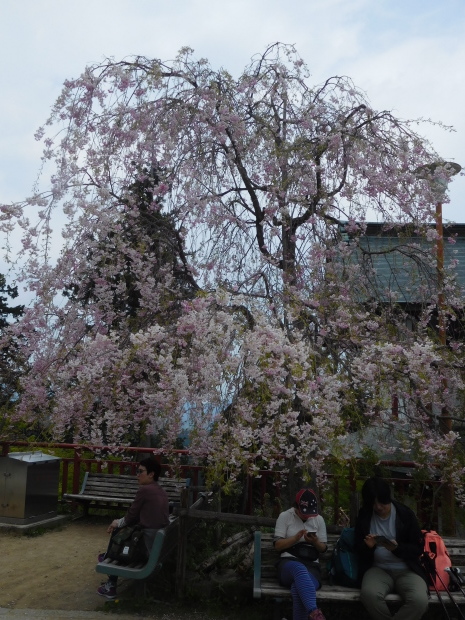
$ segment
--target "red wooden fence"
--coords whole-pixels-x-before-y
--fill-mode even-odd
[[[173,475],[190,478],[193,489],[199,489],[204,485],[203,466],[189,464],[189,450],[174,450],[168,454],[158,449],[141,447],[124,447],[117,450],[107,446],[96,446],[62,443],[11,441],[0,440],[3,456],[7,456],[10,451],[31,451],[42,449],[61,458],[61,472],[60,497],[65,493],[79,493],[84,472],[91,471],[135,475],[139,459],[150,454],[161,461],[163,474]],[[431,499],[434,495],[433,491],[439,483],[434,480],[427,480],[420,484],[415,483],[411,475],[415,469],[415,464],[410,462],[382,461],[379,465],[392,470],[388,479],[396,486],[396,496],[400,499],[409,494],[412,483],[416,484],[415,489],[415,497],[417,512],[421,523],[437,527],[437,506]],[[320,496],[326,515],[330,514],[329,524],[343,524],[346,516],[353,522],[357,506],[353,501],[364,477],[354,475],[352,468],[344,475],[328,475],[328,486],[320,492]],[[280,472],[264,470],[259,472],[259,478],[247,477],[244,482],[246,486],[244,513],[249,515],[264,509],[265,505],[280,497]],[[173,456],[178,463],[175,467],[167,461],[173,461]],[[402,475],[395,474],[401,470]]]

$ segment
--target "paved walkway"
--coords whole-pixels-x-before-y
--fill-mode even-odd
[[[114,616],[117,620],[133,620],[137,617],[137,620],[148,620],[148,616],[132,615],[121,615],[113,616],[103,612],[81,611],[46,610],[16,609],[0,608],[0,620],[7,619],[16,619],[20,618],[24,619],[53,620],[108,620]]]

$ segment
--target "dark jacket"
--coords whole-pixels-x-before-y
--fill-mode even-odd
[[[160,529],[166,527],[169,523],[169,501],[167,493],[156,481],[150,484],[140,485],[137,492],[134,500],[124,518],[127,525],[134,525],[139,524],[145,529]]]
[[[421,576],[427,584],[427,577],[422,567],[419,559],[424,547],[423,538],[420,528],[415,515],[413,511],[405,505],[393,500],[392,502],[396,509],[396,541],[399,545],[393,552],[394,555],[405,562],[410,570]],[[355,527],[355,548],[359,557],[360,567],[362,574],[373,565],[374,557],[374,548],[369,548],[364,542],[365,536],[370,533],[370,523],[372,515],[372,510],[362,507],[359,512]]]

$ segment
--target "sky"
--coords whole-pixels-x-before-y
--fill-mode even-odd
[[[34,141],[34,133],[45,121],[65,79],[78,77],[87,65],[112,57],[118,60],[134,54],[167,60],[173,59],[181,47],[188,46],[195,50],[195,56],[209,59],[212,68],[224,67],[237,77],[255,54],[263,53],[268,45],[277,41],[293,44],[310,69],[312,84],[316,85],[333,75],[347,75],[365,92],[374,110],[388,109],[401,119],[422,118],[442,122],[456,131],[448,132],[429,126],[418,126],[417,132],[429,139],[443,159],[465,165],[465,0],[272,0],[60,0],[0,0],[1,91],[0,104],[0,203],[14,202],[30,195],[40,167],[41,146]],[[444,206],[444,219],[465,223],[465,176],[456,176],[450,186],[450,203]]]

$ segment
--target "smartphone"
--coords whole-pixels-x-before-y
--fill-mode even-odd
[[[387,543],[388,544],[392,544],[392,540],[391,542],[389,539],[382,535],[376,535],[375,538],[377,544],[383,544]]]

